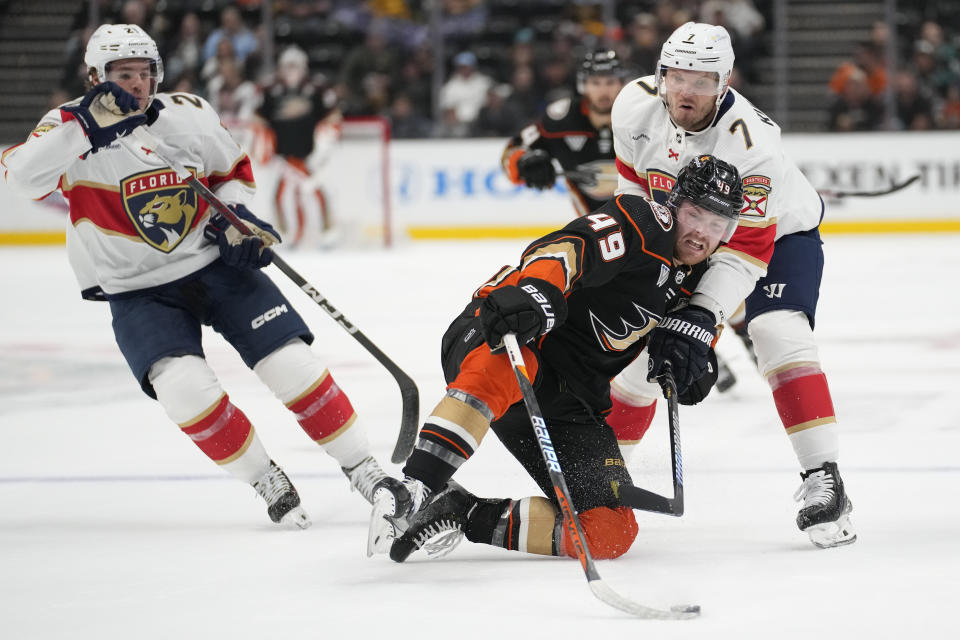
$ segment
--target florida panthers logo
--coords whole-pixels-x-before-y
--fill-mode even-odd
[[[124,209],[139,235],[148,244],[158,250],[167,253],[176,248],[191,229],[197,216],[197,195],[169,169],[146,172],[129,177],[122,181],[121,188]]]
[[[772,190],[771,181],[769,177],[761,175],[753,175],[742,178],[743,185],[744,201],[741,214],[751,216],[765,216],[767,204]]]

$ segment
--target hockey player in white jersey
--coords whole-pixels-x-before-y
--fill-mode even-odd
[[[729,85],[735,55],[724,27],[690,22],[677,29],[663,45],[656,74],[630,81],[615,100],[612,117],[620,193],[638,194],[663,202],[679,170],[698,154],[715,154],[736,166],[743,178],[744,200],[738,232],[710,259],[710,266],[691,297],[689,306],[677,312],[675,326],[693,326],[714,333],[745,300],[747,329],[755,347],[758,367],[770,385],[779,415],[802,469],[802,484],[795,498],[803,501],[796,522],[819,548],[851,543],[857,539],[848,516],[852,508],[837,467],[839,448],[838,428],[827,380],[820,366],[813,330],[824,256],[818,228],[825,209],[821,197],[783,151],[779,126]],[[656,376],[665,360],[671,362],[681,392],[706,371],[710,346],[681,332],[658,327],[651,336],[648,361],[636,361],[612,382],[614,407],[609,420],[624,443],[636,443],[651,422],[659,389],[646,378]]]
[[[375,485],[400,482],[385,475],[371,453],[350,401],[308,345],[314,340],[307,326],[271,280],[259,270],[273,260],[271,245],[281,242],[276,230],[246,209],[255,187],[250,161],[219,122],[219,117],[203,98],[185,93],[157,93],[164,70],[155,42],[137,25],[101,25],[90,38],[85,55],[91,87],[86,95],[46,114],[24,143],[8,150],[1,156],[7,183],[28,197],[41,198],[59,188],[69,203],[68,252],[85,298],[109,301],[117,344],[145,393],[158,400],[167,414],[208,457],[233,476],[252,485],[267,504],[269,518],[284,525],[305,528],[311,523],[287,474],[268,456],[248,418],[230,399],[206,361],[201,342],[201,325],[210,325],[232,345],[268,388],[286,405],[307,435],[337,460],[355,489],[370,501]],[[180,160],[256,233],[242,237],[152,153],[127,143],[140,125],[180,154]]]

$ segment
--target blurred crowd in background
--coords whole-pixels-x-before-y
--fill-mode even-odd
[[[316,82],[334,90],[345,116],[386,116],[395,138],[509,136],[537,117],[548,103],[575,93],[575,73],[584,53],[601,46],[614,49],[633,76],[653,74],[662,41],[678,26],[690,20],[725,25],[733,40],[737,60],[732,85],[750,98],[752,86],[763,82],[761,61],[770,57],[770,4],[748,0],[625,0],[603,6],[595,2],[547,0],[439,0],[438,21],[432,27],[444,35],[440,93],[433,91],[437,58],[431,34],[429,0],[370,0],[365,2],[329,0],[273,0],[272,5],[275,54],[295,44],[307,53]],[[895,34],[881,21],[828,79],[832,103],[824,106],[824,129],[834,131],[960,129],[960,31],[920,17],[899,24]],[[253,116],[272,67],[265,58],[261,0],[100,0],[100,21],[139,24],[158,42],[166,70],[162,90],[192,92],[206,97],[225,119],[242,121]],[[65,46],[63,78],[50,103],[56,105],[84,93],[84,46],[91,32],[85,3],[78,3],[74,33]],[[899,66],[890,78],[884,54],[889,38],[896,38]],[[895,113],[890,113],[883,96],[889,82],[895,89]]]

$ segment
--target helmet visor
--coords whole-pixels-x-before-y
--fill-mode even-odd
[[[686,70],[680,69],[664,68],[661,80],[661,91],[673,94],[679,94],[701,96],[717,96],[722,89],[719,84],[719,75],[715,72]]]
[[[677,209],[676,214],[678,230],[682,234],[686,232],[695,232],[709,242],[711,246],[724,242],[728,242],[737,228],[738,220],[716,213],[704,207],[697,205],[689,199],[683,199]]]

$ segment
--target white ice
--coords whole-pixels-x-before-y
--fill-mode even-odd
[[[285,531],[271,524],[256,493],[215,468],[138,388],[114,345],[107,304],[80,301],[62,248],[0,248],[0,635],[4,638],[401,638],[592,637],[683,638],[958,638],[960,511],[960,428],[956,406],[960,366],[960,301],[953,285],[960,266],[956,235],[900,237],[826,236],[827,263],[816,330],[842,431],[840,466],[855,507],[852,517],[860,538],[853,546],[818,551],[794,525],[799,470],[765,384],[732,334],[719,343],[740,378],[734,389],[681,412],[687,514],[680,519],[638,512],[640,535],[625,557],[597,565],[612,588],[649,606],[698,603],[704,614],[694,621],[640,621],[594,600],[579,565],[573,560],[527,556],[467,543],[437,562],[414,556],[404,565],[364,556],[367,506],[349,487],[334,461],[316,447],[217,335],[207,334],[207,354],[234,402],[249,415],[271,455],[289,471],[315,524],[307,531]],[[418,382],[424,417],[442,396],[439,337],[474,289],[503,264],[516,262],[523,242],[417,244],[388,251],[286,252],[286,259]],[[399,394],[393,380],[361,347],[277,271],[269,271],[317,334],[316,346],[360,413],[378,457],[387,464],[399,423]],[[492,435],[458,474],[459,481],[481,496],[522,497],[537,490]],[[665,493],[670,487],[665,418],[662,411],[631,466],[636,483]]]

